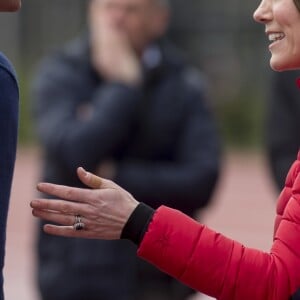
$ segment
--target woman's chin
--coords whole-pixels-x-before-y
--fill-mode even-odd
[[[270,64],[272,70],[274,71],[281,72],[279,71],[284,71],[284,69],[276,66],[277,65],[274,65]]]
[[[300,69],[300,61],[292,61],[294,62],[289,61],[289,62],[281,60],[275,59],[273,56],[270,61],[270,66],[272,69],[273,70],[278,72],[291,70],[295,70]]]
[[[270,60],[270,66],[272,70],[280,72],[281,71],[285,70],[285,67],[283,63],[277,59],[273,58],[275,57],[273,55]]]

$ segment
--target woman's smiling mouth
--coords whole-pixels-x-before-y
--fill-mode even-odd
[[[271,33],[267,33],[268,38],[270,42],[275,42],[279,40],[282,40],[285,36],[285,34],[281,32],[269,32]]]

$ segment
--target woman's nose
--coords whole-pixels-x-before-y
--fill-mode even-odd
[[[264,24],[268,22],[272,19],[272,15],[271,2],[273,1],[267,0],[262,0],[260,4],[253,14],[253,17],[256,22],[262,23]]]

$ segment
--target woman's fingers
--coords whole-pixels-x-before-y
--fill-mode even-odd
[[[40,211],[44,211],[43,218],[48,214],[50,215],[51,212],[56,213],[58,213],[66,215],[79,215],[77,214],[83,215],[88,214],[90,210],[88,206],[86,205],[57,199],[53,200],[45,199],[36,199],[31,201],[30,205],[33,209],[33,213],[34,211],[35,210]],[[52,221],[56,220],[50,219],[48,220]]]
[[[66,213],[59,211],[47,210],[35,207],[36,206],[32,203],[36,200],[32,201],[31,206],[33,207],[32,212],[33,216],[34,216],[53,223],[66,226],[73,226],[75,223],[82,222],[86,225],[86,223],[90,225],[90,221],[84,216],[83,215],[84,212],[78,212],[78,210],[74,213]]]
[[[77,188],[67,186],[59,185],[48,183],[39,183],[37,186],[38,191],[50,195],[63,199],[78,202],[84,202],[88,203],[90,199],[91,195],[91,190],[87,189]]]
[[[120,237],[121,231],[128,218],[138,203],[131,195],[112,181],[99,177],[89,172],[87,172],[82,168],[78,168],[77,173],[80,180],[90,188],[77,188],[47,183],[39,183],[37,187],[40,192],[50,195],[57,199],[36,199],[31,202],[32,212],[34,216],[55,224],[45,224],[44,231],[50,234],[62,236],[89,238],[116,239]]]
[[[53,200],[49,199],[36,199],[30,202],[30,204],[32,208],[40,209],[41,210],[54,211],[58,211],[62,213],[69,214],[71,214],[78,213],[78,209],[82,210],[82,206],[76,205],[74,203],[63,200],[57,199]]]
[[[104,178],[102,178],[90,172],[87,172],[84,168],[80,167],[77,169],[77,173],[79,178],[82,182],[83,183],[89,187],[95,189],[101,189],[99,188],[106,189],[120,189],[122,188],[112,181]]]
[[[38,217],[44,220],[52,222],[58,224],[67,226],[71,226],[75,223],[76,219],[75,215],[63,214],[62,214],[59,212],[45,210],[34,208],[32,211],[33,216]]]
[[[52,235],[67,237],[71,237],[88,238],[95,238],[94,235],[87,230],[74,230],[74,228],[70,226],[60,226],[49,224],[47,224],[43,226],[44,232],[45,232]]]
[[[81,167],[80,166],[77,170],[77,174],[80,180],[86,185],[91,188],[96,189],[100,188],[103,182],[103,180],[99,177],[89,172],[88,172]]]

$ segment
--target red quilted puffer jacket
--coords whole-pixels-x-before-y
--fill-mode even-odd
[[[269,253],[246,247],[239,243],[226,237],[219,233],[215,232],[178,211],[162,206],[156,211],[138,250],[138,255],[152,263],[162,270],[197,290],[212,296],[220,300],[287,300],[300,286],[300,152],[298,158],[292,166],[288,174],[285,187],[280,195],[277,207],[277,216],[275,222],[274,239],[272,247]]]

